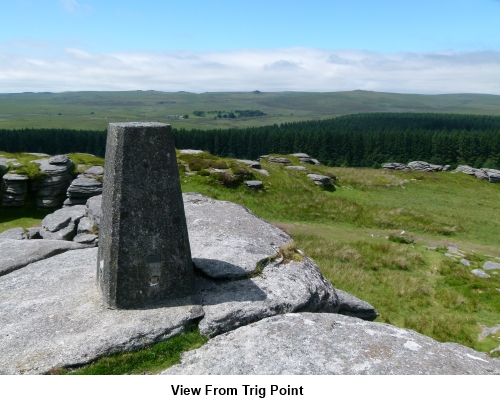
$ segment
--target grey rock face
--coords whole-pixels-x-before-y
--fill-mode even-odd
[[[33,160],[32,163],[36,163],[40,165],[40,171],[48,175],[54,175],[58,176],[65,175],[71,172],[74,166],[73,160],[68,159],[63,163],[57,163],[51,164],[51,160],[57,157],[55,155],[53,158],[47,159]],[[61,160],[65,160],[62,157]],[[60,160],[59,158],[56,160]]]
[[[429,164],[429,163],[421,161],[415,161],[408,163],[408,167],[409,167],[413,170],[429,172],[438,171],[443,171],[444,167],[445,166],[437,165]]]
[[[80,220],[78,224],[77,230],[77,234],[86,233],[94,233],[95,229],[94,227],[94,223],[84,216]]]
[[[410,167],[401,163],[387,163],[382,166],[382,167],[387,170],[393,170],[410,171],[411,169]]]
[[[97,195],[99,196],[92,197],[87,200],[85,213],[89,220],[94,224],[99,227],[102,215],[102,210],[101,206],[102,202],[102,195]]]
[[[202,297],[205,315],[199,325],[201,333],[210,336],[214,336],[267,317],[289,312],[307,311],[314,312],[337,312],[339,308],[339,301],[332,285],[323,276],[315,264],[305,256],[301,262],[291,262],[285,265],[277,265],[273,263],[265,267],[261,276],[237,281],[221,282],[206,280],[200,280],[197,287]]]
[[[486,270],[491,270],[500,269],[500,263],[489,261],[488,261],[483,264],[483,269]]]
[[[101,176],[104,174],[104,170],[102,166],[92,166],[84,171],[85,176],[86,175],[90,175]]]
[[[277,254],[279,248],[291,241],[290,237],[274,226],[253,215],[248,209],[240,205],[225,201],[217,201],[196,193],[184,193],[183,197],[193,261],[198,268],[210,277],[217,278],[228,278],[243,277],[255,271],[258,263]]]
[[[192,294],[194,273],[190,249],[172,130],[170,125],[149,122],[145,123],[109,123],[106,148],[106,160],[102,204],[103,214],[99,232],[99,256],[97,270],[99,286],[105,301],[110,308],[133,308],[157,304],[163,301]]]
[[[344,291],[337,289],[336,290],[340,306],[339,307],[338,313],[344,315],[355,317],[369,321],[375,320],[379,315],[375,310],[375,308],[370,304]]]
[[[76,205],[75,203],[85,204],[88,198],[97,195],[102,194],[103,183],[94,178],[90,177],[82,177],[74,179],[67,190],[68,200],[65,201],[64,205]]]
[[[331,180],[330,177],[321,175],[313,174],[308,174],[307,177],[308,177],[312,180],[313,180],[316,185],[323,186],[329,185],[331,184]]]
[[[40,166],[40,171],[46,175],[39,185],[37,195],[37,206],[41,208],[54,208],[61,207],[65,198],[67,189],[72,179],[71,174],[75,164],[65,155],[60,155],[47,159],[34,160],[33,163],[38,163]]]
[[[14,207],[23,206],[25,202],[26,194],[28,186],[28,176],[16,174],[8,173],[3,176],[2,180],[2,189],[3,193],[2,198],[2,206],[9,207]]]
[[[41,228],[42,227],[31,227],[26,229],[27,237],[29,239],[42,239],[40,234]]]
[[[48,163],[54,165],[62,165],[66,164],[69,160],[69,158],[65,155],[57,155],[48,159]]]
[[[180,363],[166,370],[160,374],[280,375],[357,374],[437,375],[468,374],[500,374],[500,362],[474,350],[454,343],[441,343],[412,331],[385,324],[369,322],[337,314],[296,313],[271,317],[214,338],[199,349],[184,353]]]
[[[290,155],[298,158],[309,158],[309,155],[304,153],[294,153]]]
[[[0,369],[9,374],[43,374],[54,368],[83,364],[104,355],[115,352],[133,350],[168,338],[183,332],[186,328],[203,315],[201,307],[187,300],[171,302],[171,307],[137,310],[110,310],[105,308],[95,284],[95,264],[97,257],[97,247],[69,252],[33,264],[0,278],[0,323],[2,327],[0,338]],[[29,244],[37,241],[14,242]]]
[[[19,240],[28,239],[28,235],[26,233],[23,228],[19,227],[17,228],[10,229],[1,233],[0,234],[0,239],[10,239]]]
[[[73,241],[79,243],[87,245],[96,246],[97,246],[98,235],[93,234],[89,234],[81,233],[76,235],[73,239]]]
[[[23,267],[31,263],[74,249],[80,249],[86,247],[76,243],[63,241],[26,240],[0,239],[0,250],[2,253],[0,259],[0,277]]]
[[[290,163],[290,160],[286,158],[285,158],[270,156],[268,159],[268,160],[270,163],[274,163],[283,164]]]
[[[248,187],[252,189],[260,189],[263,187],[263,183],[262,181],[254,180],[247,180],[249,181],[244,181],[244,184]]]
[[[308,171],[306,170],[308,169],[303,166],[285,166],[286,169],[295,170],[304,171]]]
[[[471,273],[476,276],[482,278],[490,278],[490,275],[489,275],[482,270],[480,269],[473,269],[475,270],[471,270]]]
[[[40,234],[43,239],[64,240],[72,240],[76,233],[77,221],[85,215],[85,206],[78,205],[71,207],[66,207],[58,210],[53,213],[46,216],[42,221],[42,227]]]

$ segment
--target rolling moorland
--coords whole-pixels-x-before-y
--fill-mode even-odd
[[[263,181],[264,190],[251,190],[239,181],[229,182],[205,169],[234,165],[234,159],[206,154],[196,164],[200,175],[187,175],[181,163],[180,173],[183,192],[196,191],[216,199],[232,201],[246,206],[256,215],[275,224],[293,236],[297,247],[311,257],[333,285],[371,303],[381,315],[377,321],[415,330],[442,342],[456,342],[497,357],[500,353],[500,330],[484,335],[485,328],[500,324],[500,276],[490,271],[490,278],[482,279],[471,274],[472,269],[481,268],[485,261],[500,259],[500,218],[497,211],[500,200],[500,185],[479,180],[463,173],[441,172],[399,172],[351,166],[372,166],[372,161],[332,159],[331,165],[340,167],[313,166],[315,173],[328,175],[335,179],[334,187],[321,188],[313,184],[302,171],[285,170],[283,166],[262,161],[262,167],[270,173],[269,178],[251,170],[242,176]],[[183,129],[215,129],[257,127],[301,121],[330,119],[346,114],[370,112],[419,112],[500,115],[500,96],[478,95],[446,95],[430,96],[378,93],[361,91],[337,93],[165,93],[153,91],[125,92],[94,92],[0,95],[0,129],[43,128],[59,128],[104,131],[110,121],[157,121],[171,123],[178,134]],[[207,339],[195,330],[135,353],[114,355],[75,372],[92,374],[156,372],[178,361],[180,353],[203,344]],[[500,155],[486,155],[484,151],[492,152],[490,143],[470,143],[454,157],[458,147],[449,148],[450,156],[438,156],[433,152],[444,150],[439,144],[423,156],[391,155],[396,161],[436,158],[442,165],[449,159],[479,167],[486,164],[498,168]],[[0,232],[11,228],[36,226],[50,211],[37,210],[33,202],[20,209],[0,209]],[[314,149],[307,151],[307,143],[289,143],[263,153],[306,152],[325,163],[330,163]],[[25,165],[26,175],[37,177],[37,165],[28,164],[37,157],[15,153],[0,152],[6,158],[15,157]],[[261,111],[267,115],[247,117],[214,119],[219,111],[227,113],[238,110]],[[76,153],[68,155],[77,164],[103,164],[103,158]],[[449,254],[448,246],[458,248],[471,266],[461,264],[459,258]],[[193,156],[183,155],[178,159],[190,168]],[[210,150],[213,146],[182,145],[176,147]],[[63,147],[62,153],[91,151]],[[166,119],[167,115],[186,115],[190,118]],[[33,146],[30,151],[56,154]],[[487,139],[494,139],[498,131],[496,125]],[[224,150],[213,149],[213,153],[226,157]],[[333,154],[340,144],[331,142]],[[204,116],[193,115],[193,111],[204,111]],[[287,156],[295,164],[300,164],[297,158]]]
[[[155,91],[125,91],[121,92],[79,92],[0,94],[0,129],[43,128],[58,128],[96,130],[106,130],[108,122],[137,121],[155,121],[171,123],[173,127],[190,129],[239,128],[269,125],[308,120],[316,120],[334,118],[340,115],[367,112],[425,112],[500,115],[500,96],[472,94],[422,95],[401,94],[360,91],[325,93],[285,92],[277,93],[260,92],[238,93],[205,93],[199,94],[183,92],[170,93]],[[263,112],[266,116],[215,119],[219,111],[223,114],[237,110],[257,110]],[[188,115],[189,119],[166,118],[170,115]],[[204,116],[194,116],[193,111],[205,111]]]

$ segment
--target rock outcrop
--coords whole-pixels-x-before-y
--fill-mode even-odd
[[[475,177],[479,179],[486,180],[492,183],[500,183],[500,170],[486,168],[482,168],[478,169],[470,166],[464,165],[460,165],[455,169],[454,173],[458,173],[461,172]]]
[[[316,185],[321,186],[327,186],[331,184],[331,181],[330,177],[322,175],[314,174],[308,174],[307,177],[309,177]]]
[[[80,243],[51,240],[24,240],[0,239],[2,249],[19,252],[5,265],[7,274],[0,278],[0,322],[7,327],[0,339],[0,372],[37,374],[46,372],[55,367],[65,367],[86,363],[104,354],[141,347],[180,333],[196,321],[203,334],[214,336],[262,319],[284,313],[300,311],[323,312],[337,312],[340,304],[333,286],[326,280],[313,262],[290,245],[291,238],[279,229],[255,216],[243,206],[227,202],[214,200],[196,193],[184,194],[184,202],[193,260],[197,269],[196,288],[190,299],[169,303],[172,308],[156,308],[136,310],[109,310],[104,307],[95,287],[96,259],[97,250]],[[88,200],[87,205],[64,208],[45,218],[42,234],[60,232],[71,226],[83,229],[74,240],[96,225],[100,217],[100,195]],[[60,249],[78,249],[45,259],[60,252],[49,249],[56,246]],[[40,252],[35,247],[48,249]],[[33,248],[33,252],[27,255],[29,248]]]
[[[73,178],[72,174],[74,167],[74,162],[64,155],[59,155],[46,159],[34,160],[33,163],[39,164],[41,172],[45,174],[45,176],[38,186],[37,199],[37,206],[41,208],[56,208],[61,207],[65,198],[68,187]]]
[[[12,173],[8,173],[3,176],[2,181],[2,206],[7,207],[19,207],[24,205],[28,188],[28,176]]]
[[[48,215],[43,219],[40,234],[43,239],[63,240],[72,241],[77,231],[78,221],[86,214],[86,207],[82,205],[77,205],[77,206],[61,208],[53,213]]]
[[[443,171],[448,171],[451,167],[448,165],[436,165],[432,164],[422,161],[412,161],[407,165],[400,163],[387,163],[382,166],[385,170],[390,170],[411,171],[412,170],[428,172]]]
[[[175,374],[272,375],[292,374],[299,375],[337,374],[386,374],[409,375],[420,374],[430,375],[443,374],[500,374],[500,362],[474,350],[454,343],[441,343],[413,331],[385,324],[369,322],[337,314],[294,313],[271,317],[214,338],[200,348],[183,354],[180,363],[160,373],[171,375]]]

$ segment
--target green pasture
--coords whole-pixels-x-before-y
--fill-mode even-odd
[[[0,94],[0,128],[9,129],[32,128],[60,128],[98,130],[106,129],[109,122],[138,121],[152,121],[167,122],[178,128],[199,128],[203,129],[260,126],[307,120],[332,118],[345,114],[368,112],[425,112],[483,114],[500,114],[500,96],[468,94],[442,95],[422,95],[383,93],[362,91],[317,93],[295,92],[266,93],[260,92],[207,93],[198,94],[183,92],[172,93],[153,91],[122,91],[120,92],[80,92]],[[214,119],[215,114],[206,114],[204,118],[193,115],[193,111],[215,111],[229,112],[235,110],[262,110],[267,116],[230,119]],[[189,119],[169,119],[167,115],[185,115],[189,115]]]

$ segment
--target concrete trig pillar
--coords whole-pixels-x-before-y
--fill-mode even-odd
[[[102,203],[103,214],[100,226],[97,271],[98,284],[108,308],[134,308],[160,304],[170,299],[186,296],[192,292],[194,275],[172,131],[170,125],[159,123],[110,123],[108,129]]]

